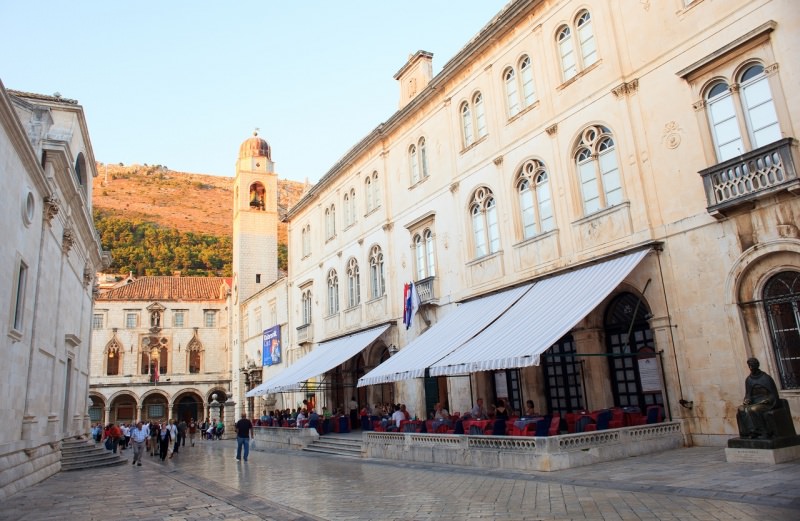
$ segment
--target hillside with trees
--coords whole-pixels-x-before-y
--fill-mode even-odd
[[[97,164],[99,175],[95,180],[93,194],[94,220],[104,249],[111,252],[114,261],[105,273],[143,275],[170,275],[177,271],[186,276],[231,276],[233,178],[171,171],[163,165],[132,165],[128,166]],[[304,183],[278,180],[278,202],[279,216],[299,200],[307,187]],[[286,269],[287,235],[286,224],[280,221],[278,233],[278,269]]]

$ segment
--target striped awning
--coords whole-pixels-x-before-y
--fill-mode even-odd
[[[325,342],[320,343],[315,349],[274,377],[246,393],[247,397],[260,396],[270,393],[297,389],[300,383],[320,375],[350,359],[371,344],[391,326],[387,324]]]
[[[446,356],[430,365],[430,376],[467,374],[472,372],[516,368],[539,365],[540,355],[566,334],[604,300],[632,271],[651,250],[647,249],[557,275],[537,281],[531,289],[510,307],[494,322]]]
[[[358,380],[358,387],[392,382],[424,376],[425,370],[433,364],[449,354],[483,330],[523,296],[533,285],[528,284],[523,286],[494,294],[460,304],[442,319],[387,360]]]

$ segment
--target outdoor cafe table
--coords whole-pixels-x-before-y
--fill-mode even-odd
[[[463,420],[464,430],[466,434],[475,435],[482,435],[485,433],[485,429],[491,424],[492,420]]]
[[[403,422],[403,432],[407,432],[411,433],[422,432],[422,427],[424,422],[420,420],[408,420]]]

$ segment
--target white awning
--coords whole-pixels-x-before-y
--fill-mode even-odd
[[[430,366],[430,376],[467,374],[478,371],[507,369],[539,365],[540,355],[566,334],[595,308],[622,282],[651,250],[644,250],[541,280],[536,282],[530,291],[481,332],[448,355]]]
[[[251,390],[246,395],[247,397],[264,395],[272,392],[287,391],[296,389],[299,383],[322,374],[351,358],[367,347],[389,328],[388,324],[322,343],[315,348],[315,349],[274,377]]]
[[[358,380],[358,387],[398,381],[423,376],[427,368],[453,351],[481,331],[524,295],[533,285],[529,284],[477,299],[461,304],[421,335],[415,339],[386,361]]]

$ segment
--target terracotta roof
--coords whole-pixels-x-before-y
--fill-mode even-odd
[[[35,99],[45,101],[56,102],[68,104],[77,105],[79,101],[69,98],[65,98],[60,95],[53,95],[53,96],[35,93],[13,90],[9,90],[8,92],[13,95],[19,97],[31,99]]]
[[[129,284],[104,292],[97,297],[97,301],[150,300],[173,301],[197,301],[224,300],[230,288],[228,279],[220,277],[185,277],[163,276],[152,276],[150,277],[142,277]]]

